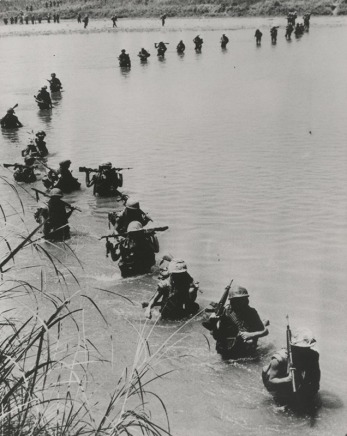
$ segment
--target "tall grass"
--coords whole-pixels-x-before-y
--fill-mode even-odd
[[[154,436],[171,435],[167,410],[163,401],[151,388],[154,381],[163,377],[165,373],[158,372],[158,364],[164,353],[164,345],[151,355],[148,339],[153,327],[148,332],[146,322],[139,330],[134,327],[139,341],[131,368],[124,368],[122,375],[116,382],[109,401],[104,410],[95,412],[95,404],[89,398],[88,391],[92,370],[109,362],[101,355],[97,345],[85,336],[83,322],[85,306],[82,302],[86,300],[108,326],[108,322],[100,309],[92,299],[79,290],[66,299],[45,292],[45,285],[42,273],[37,284],[20,278],[31,266],[21,264],[21,254],[29,249],[32,257],[45,255],[59,281],[65,276],[64,266],[50,253],[49,245],[41,242],[38,233],[40,226],[27,231],[23,217],[24,209],[16,188],[4,178],[0,178],[3,187],[11,189],[18,201],[18,209],[14,206],[13,195],[10,203],[3,202],[0,206],[1,218],[0,259],[0,297],[3,309],[7,303],[8,309],[0,310],[0,434],[8,436],[29,435],[51,436],[106,435],[110,436],[139,434]],[[163,412],[165,425],[158,424],[151,411],[152,399],[158,402]],[[48,316],[42,317],[40,307],[43,298],[49,303],[51,308]],[[19,292],[23,295],[35,296],[36,306],[26,302],[25,297],[13,303]],[[23,320],[19,307],[24,308],[26,315]],[[35,261],[32,267],[38,267]],[[78,276],[73,279],[78,283]]]

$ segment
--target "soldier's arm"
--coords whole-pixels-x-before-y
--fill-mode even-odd
[[[290,373],[284,377],[280,377],[280,364],[277,359],[272,358],[270,365],[269,378],[269,383],[275,385],[279,385],[286,384],[290,385],[292,380],[292,378],[291,373]]]

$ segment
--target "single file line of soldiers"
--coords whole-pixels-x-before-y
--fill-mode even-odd
[[[156,264],[155,256],[159,251],[159,242],[156,234],[167,230],[168,226],[155,227],[149,224],[154,220],[141,209],[139,201],[120,192],[119,188],[123,186],[123,176],[121,171],[132,168],[116,168],[109,161],[96,168],[79,167],[79,171],[85,174],[86,187],[93,187],[94,196],[112,197],[122,201],[125,207],[122,211],[110,212],[108,216],[109,228],[113,228],[113,232],[99,238],[106,241],[106,256],[110,256],[113,261],[117,261],[122,277],[134,276],[149,273]],[[315,404],[320,381],[319,357],[314,336],[309,329],[298,329],[293,335],[287,322],[287,346],[274,354],[268,364],[264,366],[262,375],[264,385],[274,396],[277,402],[296,408],[307,408]],[[47,164],[48,149],[44,140],[47,135],[41,130],[22,152],[24,164],[4,164],[5,167],[15,167],[14,177],[17,182],[31,183],[37,180],[34,171],[38,164],[49,170],[42,180],[46,192],[33,187],[38,201],[40,196],[48,199],[47,203],[38,208],[35,214],[36,221],[43,224],[43,235],[47,240],[56,242],[65,241],[70,238],[69,218],[74,211],[81,210],[62,199],[65,194],[80,189],[81,184],[72,174],[70,170],[71,160],[60,161],[58,170],[51,169]],[[261,319],[257,311],[249,305],[249,292],[244,287],[232,282],[226,287],[219,303],[211,303],[212,308],[205,311],[213,313],[202,324],[209,331],[216,342],[216,351],[225,359],[235,359],[256,356],[258,340],[267,335],[269,322]],[[190,275],[185,261],[168,254],[161,257],[159,264],[159,273],[157,290],[148,302],[143,303],[146,318],[151,319],[154,308],[159,308],[161,319],[179,320],[198,314],[200,309],[197,299],[200,284]],[[13,112],[16,106],[10,109],[0,123],[3,128],[14,129],[22,126]],[[52,80],[56,76],[52,73]]]

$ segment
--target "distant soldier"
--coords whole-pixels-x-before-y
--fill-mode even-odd
[[[113,23],[113,27],[117,27],[117,23],[116,25],[118,19],[117,15],[113,15],[111,19]]]
[[[289,40],[291,39],[291,35],[294,29],[293,25],[290,23],[286,26],[286,30],[285,37],[288,41]]]
[[[89,17],[90,16],[86,15],[83,20],[84,26],[84,28],[87,28],[89,21]]]
[[[25,23],[28,24],[29,22],[29,17],[27,14],[25,17]]]
[[[8,25],[8,18],[4,18],[3,21],[5,25]]]
[[[257,29],[254,36],[255,36],[256,40],[256,44],[259,45],[261,44],[262,34],[262,32],[258,29]]]
[[[61,91],[62,87],[62,85],[60,79],[57,78],[55,73],[52,73],[51,76],[51,80],[48,80],[50,84],[50,88],[51,92],[57,92]]]
[[[272,356],[269,364],[264,366],[262,374],[264,384],[266,388],[274,397],[278,401],[283,404],[286,403],[296,408],[307,407],[312,404],[320,387],[320,379],[319,354],[316,341],[311,331],[305,328],[297,330],[288,342],[287,347],[278,351]]]
[[[38,23],[41,24],[42,20],[42,16],[40,15],[38,15]]]
[[[45,86],[41,88],[36,97],[35,97],[38,104],[41,109],[51,108],[53,107],[50,94],[49,93],[47,90],[47,86]]]
[[[310,26],[310,19],[311,15],[312,14],[308,13],[304,15],[303,18],[305,30],[308,31]]]
[[[193,41],[195,45],[195,50],[197,51],[201,51],[202,46],[203,42],[203,39],[198,35],[193,39]]]
[[[35,24],[35,17],[33,13],[31,16],[31,23],[34,24]]]
[[[141,61],[146,61],[149,56],[150,58],[150,53],[146,50],[143,48],[141,48],[140,52],[138,54],[139,58],[140,56]]]
[[[60,23],[60,15],[58,12],[56,15],[56,22],[59,23]]]
[[[223,34],[220,41],[221,43],[221,48],[224,49],[225,49],[229,41],[229,38],[224,34]]]
[[[80,23],[82,22],[82,17],[81,13],[78,13],[77,18],[77,22]]]
[[[166,25],[165,24],[165,21],[167,17],[166,13],[165,15],[164,13],[161,17],[162,26]]]
[[[272,44],[276,44],[277,40],[278,28],[278,26],[273,26],[270,30],[271,40]]]
[[[52,18],[51,14],[49,13],[47,17],[47,23],[50,23]]]
[[[0,123],[2,128],[9,129],[13,129],[24,126],[21,123],[18,119],[13,108],[9,108],[7,111],[7,114],[1,119]]]
[[[127,54],[125,49],[123,49],[122,48],[121,53],[118,57],[120,67],[130,68],[131,66],[131,62],[129,54]]]
[[[161,41],[162,42],[156,43],[154,44],[156,49],[157,49],[157,56],[164,56],[166,51],[167,51],[167,48],[165,43]]]
[[[186,48],[184,42],[183,44],[183,40],[181,40],[178,44],[176,48],[178,54],[179,53],[184,53],[185,49]]]

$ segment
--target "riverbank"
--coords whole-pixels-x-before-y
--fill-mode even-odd
[[[110,17],[115,14],[120,18],[139,18],[143,17],[148,18],[159,17],[165,13],[168,17],[192,17],[196,16],[221,17],[229,16],[233,17],[248,16],[286,16],[288,12],[296,10],[299,16],[309,12],[315,15],[347,15],[347,0],[288,0],[284,1],[274,0],[263,0],[259,1],[245,0],[218,0],[187,2],[180,0],[172,0],[169,4],[164,0],[131,0],[127,1],[119,0],[115,2],[108,0],[92,0],[88,1],[74,0],[63,3],[58,7],[54,7],[52,2],[47,2],[42,0],[32,2],[33,11],[26,12],[27,1],[21,0],[16,2],[12,1],[0,2],[0,14],[1,18],[18,15],[21,11],[25,13],[45,16],[49,13],[59,13],[62,19],[74,19],[79,13],[83,15],[87,14],[91,17],[96,18]]]

